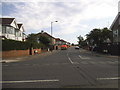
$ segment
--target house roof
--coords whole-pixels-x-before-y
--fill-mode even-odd
[[[23,29],[23,33],[25,31],[23,27],[23,24],[16,24],[18,25],[18,29],[20,29],[22,26]]]
[[[56,41],[61,41],[60,38],[55,38]]]
[[[20,29],[23,24],[17,24],[19,29]]]
[[[56,39],[54,37],[49,34],[45,32],[41,32],[37,34],[38,36],[40,34],[41,36],[42,34],[54,39]]]
[[[110,27],[111,30],[114,30],[112,29],[118,27],[119,23],[120,13],[120,11],[115,18],[111,26]]]
[[[15,18],[0,18],[0,24],[5,25],[10,25]]]
[[[67,43],[65,40],[61,39],[62,42],[66,42]]]

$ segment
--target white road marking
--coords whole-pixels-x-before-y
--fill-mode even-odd
[[[17,62],[21,60],[3,60],[1,61],[0,62],[4,62],[8,63],[13,62]]]
[[[74,62],[70,59],[72,58],[68,57],[69,61],[73,64]]]
[[[83,57],[80,55],[78,56],[82,59],[91,59],[88,57]]]
[[[97,78],[97,80],[116,80],[120,79],[120,77],[114,77],[110,78]]]
[[[71,63],[72,64],[80,64],[77,62],[73,62],[69,56],[67,52],[67,56],[69,60]]]
[[[60,80],[56,79],[52,79],[54,80],[31,80],[19,81],[0,81],[0,83],[29,83],[42,82],[58,82]]]

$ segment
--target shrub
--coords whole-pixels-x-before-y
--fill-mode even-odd
[[[44,45],[40,43],[36,43],[30,42],[26,41],[28,42],[17,41],[8,39],[4,40],[2,40],[2,49],[3,51],[12,50],[26,50],[32,47],[34,48],[34,49],[43,47]]]

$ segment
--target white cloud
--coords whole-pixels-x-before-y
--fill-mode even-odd
[[[48,0],[44,0],[47,2],[43,2],[40,0],[36,0],[39,2],[33,2],[34,0],[30,1],[32,2],[22,2],[22,4],[18,3],[11,2],[15,7],[15,13],[11,13],[10,15],[11,17],[15,17],[18,22],[23,22],[25,29],[27,33],[38,32],[44,28],[45,29],[51,28],[50,27],[50,22],[58,20],[60,22],[54,24],[55,29],[59,29],[58,30],[54,30],[54,34],[62,37],[64,35],[68,35],[78,33],[80,34],[85,32],[85,33],[90,31],[89,26],[90,25],[84,24],[81,22],[86,22],[92,20],[99,20],[108,18],[112,18],[116,16],[117,14],[117,6],[118,0],[87,0],[89,1],[83,0],[75,0],[73,1],[75,2],[71,2],[72,0],[69,2],[64,1],[64,0],[58,3],[59,2],[49,2]],[[55,0],[51,0],[49,1],[53,1]],[[8,3],[7,1],[6,3]],[[97,23],[99,23],[98,21]]]

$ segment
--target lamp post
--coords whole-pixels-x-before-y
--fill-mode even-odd
[[[58,22],[59,21],[56,21],[52,22],[51,23],[51,35],[52,37],[53,31],[52,29],[54,28],[52,28],[54,22]],[[53,47],[52,39],[51,37],[51,45],[50,51],[52,51],[54,46]]]
[[[53,27],[52,29],[53,23],[52,21],[51,24],[51,37],[53,33],[53,29],[52,31]],[[59,21],[55,21],[53,22],[57,22]]]

